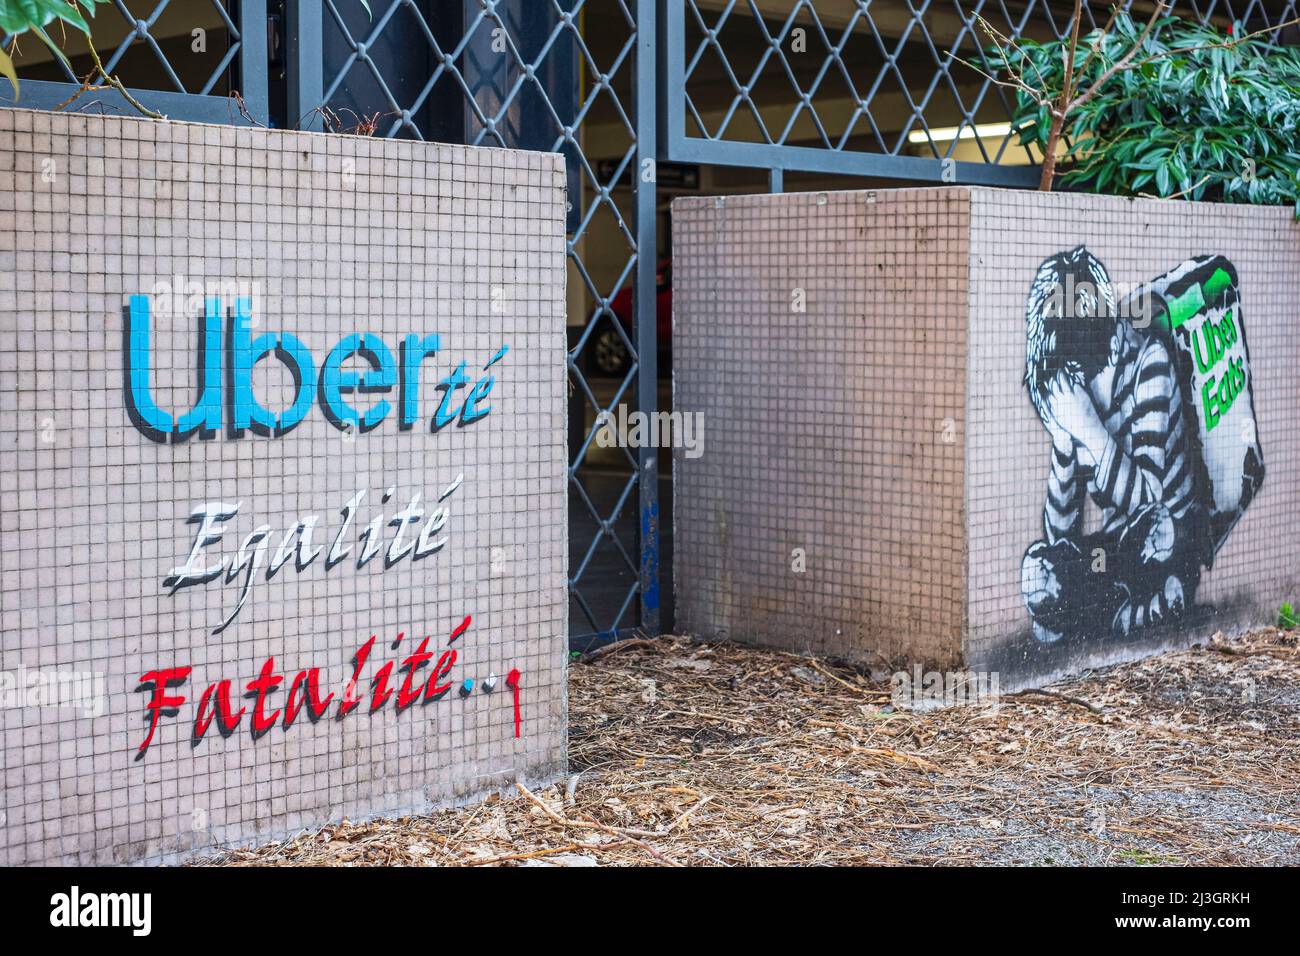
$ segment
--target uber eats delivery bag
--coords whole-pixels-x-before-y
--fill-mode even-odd
[[[1196,462],[1197,495],[1208,518],[1206,565],[1212,565],[1213,557],[1252,500],[1264,478],[1264,464],[1253,407],[1252,378],[1237,273],[1233,265],[1223,256],[1202,256],[1188,260],[1135,291],[1124,304],[1136,327],[1145,324],[1148,334],[1161,335],[1169,345],[1181,391],[1185,421],[1194,426],[1191,444]]]

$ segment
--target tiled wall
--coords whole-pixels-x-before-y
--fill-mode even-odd
[[[1300,604],[1300,455],[1294,432],[1300,412],[1300,229],[1289,210],[954,187],[950,188],[679,200],[674,206],[674,392],[676,411],[706,415],[703,457],[675,456],[675,532],[678,626],[683,631],[878,662],[955,662],[1001,673],[1004,690],[1088,666],[1184,645],[1216,631],[1274,622],[1282,601]],[[1030,547],[1043,538],[1052,442],[1026,389],[1027,297],[1043,262],[1079,249],[1102,267],[1119,298],[1203,255],[1233,270],[1232,324],[1244,330],[1244,347],[1208,364],[1218,390],[1227,362],[1241,355],[1249,384],[1213,437],[1219,452],[1183,445],[1189,469],[1257,442],[1265,465],[1262,485],[1202,571],[1169,573],[1206,521],[1158,523],[1159,508],[1118,509],[1105,529],[1090,490],[1079,531],[1087,540],[1084,587],[1064,574],[1045,583],[1038,596],[1063,588],[1071,611],[1060,630],[1033,630],[1021,565]],[[1159,417],[1174,430],[1173,395],[1191,399],[1178,413],[1193,417],[1204,402],[1200,379],[1169,392],[1162,410],[1123,404],[1123,388],[1110,385],[1117,445],[1141,446],[1138,434]],[[1101,382],[1160,371],[1159,350],[1110,355],[1113,320],[1101,338]],[[1158,575],[1163,605],[1145,593],[1146,619],[1122,633],[1110,627],[1125,606],[1114,595],[1138,592]],[[1074,326],[1062,334],[1059,355],[1074,361],[1090,339]],[[1183,337],[1210,313],[1186,311]],[[1141,401],[1151,399],[1152,379],[1142,378]],[[806,312],[791,306],[801,292]]]
[[[704,415],[703,455],[693,459],[674,452],[675,576],[678,628],[690,634],[731,638],[879,664],[908,658],[947,663],[959,658],[965,607],[962,515],[968,193],[947,189],[683,199],[674,203],[674,409]]]
[[[1183,644],[1217,630],[1275,621],[1281,601],[1300,602],[1300,448],[1295,426],[1300,414],[1300,366],[1297,362],[1297,337],[1300,333],[1300,228],[1289,209],[975,189],[971,191],[970,329],[967,506],[969,515],[970,659],[981,667],[1020,674],[1020,683],[1098,662],[1143,654],[1162,646]],[[1021,562],[1029,545],[1044,536],[1043,515],[1052,443],[1025,390],[1027,293],[1042,261],[1082,245],[1103,265],[1115,287],[1127,292],[1198,256],[1221,255],[1234,265],[1239,277],[1239,321],[1245,330],[1256,424],[1266,472],[1262,487],[1201,577],[1193,611],[1174,630],[1154,628],[1125,637],[1068,635],[1048,644],[1034,639],[1022,593]],[[1091,614],[1104,614],[1098,601]]]
[[[565,762],[566,528],[565,503],[564,170],[556,155],[0,109],[0,435],[0,619],[5,698],[0,720],[0,863],[107,862],[163,858],[214,845],[283,835],[330,820],[415,808],[558,772]],[[362,412],[389,401],[388,415],[369,431],[329,420],[321,391],[304,386],[306,418],[282,435],[235,435],[230,331],[236,291],[252,292],[251,335],[296,336],[327,388],[375,364],[368,390],[334,395]],[[150,396],[169,415],[195,406],[201,302],[168,304],[163,286],[175,278],[224,287],[217,382],[228,402],[217,434],[167,437],[132,419],[125,367],[148,357]],[[163,581],[186,562],[199,529],[191,512],[217,501],[238,508],[194,565],[243,569],[172,591]],[[256,399],[278,414],[300,393],[286,363],[271,353],[251,373]],[[194,730],[203,692],[227,679],[237,722],[227,734],[219,713],[201,737]],[[322,371],[333,345],[352,332],[373,334],[392,357],[353,355],[331,374]],[[310,702],[286,725],[295,675],[316,668],[324,707],[316,720]],[[316,515],[312,545],[268,574],[288,530]],[[150,295],[149,349],[125,335],[133,295]],[[437,335],[440,349],[410,366],[405,337]],[[149,747],[141,751],[159,692],[184,701],[161,712]],[[402,428],[404,385],[419,383],[410,428]],[[144,675],[187,668],[182,679],[158,691]],[[356,656],[373,634],[376,640],[350,689]],[[457,416],[433,427],[444,396]],[[87,694],[57,681],[87,674]],[[438,387],[463,362],[465,383]],[[260,703],[254,682],[272,657]],[[218,634],[249,581],[248,598]],[[349,523],[344,508],[364,489]]]

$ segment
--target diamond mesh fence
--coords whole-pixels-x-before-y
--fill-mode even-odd
[[[637,404],[638,377],[646,373],[630,309],[615,302],[635,280],[639,250],[635,195],[628,185],[640,154],[634,97],[638,34],[635,2],[576,0],[468,0],[462,3],[423,3],[412,0],[377,0],[368,12],[352,0],[325,0],[321,36],[323,63],[317,116],[309,96],[290,108],[306,126],[318,121],[327,129],[500,147],[556,151],[566,156],[569,186],[568,242],[570,333],[570,596],[575,648],[642,625],[643,566],[639,506],[658,489],[641,487],[642,467],[635,449],[597,446],[597,416]]]
[[[944,159],[987,166],[1028,165],[1042,160],[1011,131],[1015,92],[995,82],[984,52],[998,36],[1006,41],[1060,39],[1070,35],[1074,6],[1070,0],[939,2],[935,0],[687,0],[669,16],[669,83],[676,101],[664,105],[675,112],[668,139],[670,152],[716,161],[800,168],[793,151],[818,150],[825,155],[800,157],[809,169],[906,178],[935,178]],[[1288,38],[1282,27],[1298,17],[1295,0],[1175,0],[1167,13],[1245,32],[1267,31],[1274,42]],[[1107,24],[1115,4],[1090,0],[1082,4],[1082,34]],[[1001,172],[967,167],[956,180],[1018,181]],[[1121,0],[1118,6],[1144,21],[1156,5],[1144,0]]]

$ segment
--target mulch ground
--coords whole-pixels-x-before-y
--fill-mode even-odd
[[[731,644],[702,644],[679,638],[627,642],[570,668],[571,778],[534,794],[524,789],[426,816],[333,825],[284,843],[230,852],[209,865],[512,865],[1047,864],[1300,864],[1300,649],[1295,631],[1264,630],[1251,636],[1092,672],[1042,692],[1002,698],[997,708],[955,707],[920,714],[892,707],[888,685],[845,665]]]

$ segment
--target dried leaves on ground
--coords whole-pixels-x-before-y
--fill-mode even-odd
[[[398,819],[333,825],[290,841],[228,854],[216,862],[237,865],[424,865],[1083,864],[1300,864],[1300,653],[1295,632],[1268,630],[1247,637],[1097,671],[1040,692],[1003,698],[997,708],[957,707],[917,714],[892,707],[888,685],[849,667],[779,652],[669,638],[632,642],[570,669],[571,778],[534,794],[522,787],[471,806]]]

